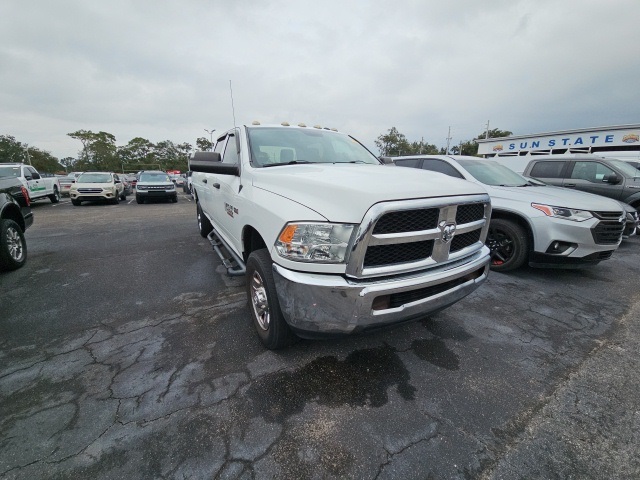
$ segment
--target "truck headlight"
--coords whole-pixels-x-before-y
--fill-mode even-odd
[[[301,223],[297,222],[287,224],[280,234],[275,244],[276,249],[279,255],[290,260],[305,262],[332,263],[341,263],[345,262],[351,238],[355,225],[349,224],[315,223]]]
[[[546,205],[542,204],[532,203],[531,206],[536,209],[542,211],[546,216],[555,217],[580,222],[593,218],[593,215],[590,211],[573,209],[562,207]]]

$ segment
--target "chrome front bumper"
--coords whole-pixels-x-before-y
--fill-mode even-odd
[[[273,270],[280,306],[286,320],[292,329],[302,336],[317,336],[350,333],[419,318],[447,307],[471,293],[487,279],[490,258],[488,248],[484,247],[479,251],[461,261],[422,271],[383,279],[352,280],[342,276],[314,274],[293,271],[274,264]]]

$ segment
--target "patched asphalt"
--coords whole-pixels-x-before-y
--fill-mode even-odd
[[[301,341],[289,349],[274,352],[263,349],[251,325],[243,278],[229,278],[209,244],[196,231],[194,204],[184,195],[175,203],[70,206],[69,202],[36,204],[34,225],[27,233],[29,256],[26,267],[0,276],[0,477],[5,478],[478,478],[489,479],[544,478],[640,478],[639,321],[640,239],[627,240],[610,260],[584,270],[546,270],[526,268],[510,274],[491,274],[487,283],[466,299],[435,316],[373,334],[322,341]]]

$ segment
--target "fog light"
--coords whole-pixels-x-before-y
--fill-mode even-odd
[[[388,295],[384,295],[375,298],[372,304],[372,310],[384,310],[389,308],[390,306],[390,296]]]
[[[551,254],[561,254],[566,252],[570,249],[574,249],[577,248],[577,244],[567,242],[557,241],[553,241],[547,249],[546,253]]]

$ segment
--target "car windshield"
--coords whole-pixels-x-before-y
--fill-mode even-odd
[[[635,177],[639,176],[638,169],[629,163],[624,161],[615,159],[610,159],[610,163],[621,171],[622,171],[625,176],[631,177]]]
[[[111,175],[108,173],[83,173],[77,178],[77,183],[107,183],[111,182]]]
[[[379,160],[370,152],[358,142],[351,137],[328,130],[313,128],[274,127],[261,127],[259,128],[248,128],[248,133],[252,160],[252,164],[259,167],[294,164],[311,163],[355,163],[380,164]]]
[[[170,176],[165,173],[161,172],[149,172],[145,173],[141,173],[138,182],[171,182]]]
[[[20,167],[18,166],[1,166],[0,169],[0,177],[19,177],[20,173]]]
[[[458,160],[459,164],[467,170],[475,179],[484,184],[494,186],[524,186],[529,184],[528,180],[524,177],[504,166],[493,161],[473,160]]]

